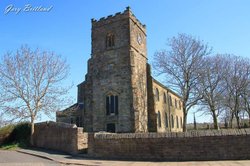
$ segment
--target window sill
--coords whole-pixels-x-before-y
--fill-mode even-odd
[[[112,114],[106,115],[109,116],[118,116],[114,113],[110,113]]]

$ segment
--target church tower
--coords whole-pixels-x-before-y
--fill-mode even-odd
[[[92,46],[91,57],[88,62],[88,71],[84,85],[83,101],[85,106],[83,116],[86,130],[91,131],[127,132],[148,132],[147,95],[147,78],[146,71],[147,61],[146,38],[146,27],[140,23],[131,11],[129,7],[122,13],[118,13],[99,20],[92,19]]]
[[[74,124],[78,126],[83,127],[85,132],[96,132],[103,131],[121,133],[148,132],[170,132],[168,131],[178,132],[182,131],[183,121],[183,105],[181,96],[156,80],[151,75],[150,66],[147,62],[146,27],[134,16],[129,7],[124,11],[102,18],[98,20],[92,19],[91,42],[91,56],[88,62],[88,70],[84,81],[78,85],[78,94],[77,103],[62,111],[56,112],[57,122],[62,122]]]

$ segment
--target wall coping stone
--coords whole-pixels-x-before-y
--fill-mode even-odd
[[[181,138],[185,137],[189,138],[198,137],[207,137],[226,136],[243,136],[250,135],[250,128],[246,129],[231,129],[211,130],[196,131],[182,132],[176,132],[156,133],[151,132],[147,133],[94,133],[94,138],[97,139],[122,139],[147,138]]]
[[[46,122],[35,123],[35,126],[44,126],[53,127],[68,128],[76,128],[78,127],[74,124],[70,124],[61,122],[48,121],[44,121]]]

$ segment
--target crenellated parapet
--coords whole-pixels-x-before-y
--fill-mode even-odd
[[[113,15],[110,15],[106,17],[103,17],[97,20],[93,18],[91,20],[92,24],[92,28],[94,28],[98,27],[118,21],[118,20],[130,18],[135,23],[143,30],[145,30],[146,26],[146,25],[141,23],[135,16],[132,12],[130,7],[126,7],[126,9],[122,12],[118,12]]]

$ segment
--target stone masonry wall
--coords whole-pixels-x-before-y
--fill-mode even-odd
[[[45,122],[41,122],[43,123],[36,123],[35,125],[34,140],[34,146],[37,147],[48,149],[57,150],[72,154],[78,153],[78,151],[86,149],[87,147],[88,136],[87,133],[83,133],[83,129],[81,128],[74,127],[74,125],[64,124],[66,123]]]
[[[209,131],[205,131],[181,133],[147,133],[107,134],[89,134],[89,145],[88,152],[90,156],[108,159],[122,159],[145,160],[165,160],[170,161],[177,160],[175,161],[196,160],[220,160],[243,159],[250,159],[250,129],[242,129],[240,130],[231,130]]]

